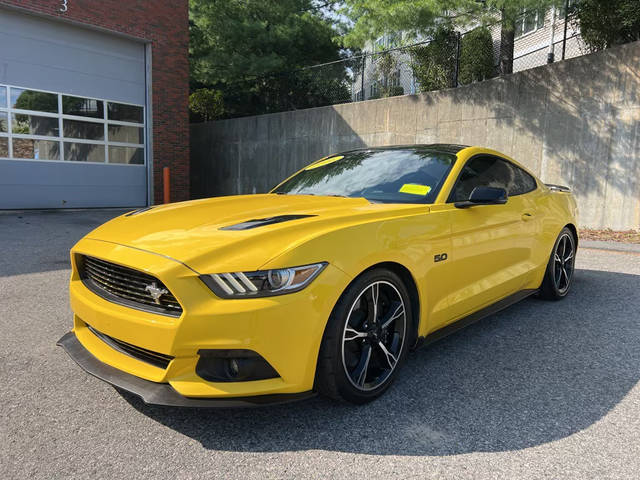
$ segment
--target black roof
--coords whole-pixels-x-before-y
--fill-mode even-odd
[[[462,150],[470,147],[466,145],[450,144],[415,144],[411,145],[384,146],[376,147],[369,147],[351,150],[345,153],[368,151],[377,151],[400,150],[409,150],[422,152],[429,151],[443,153],[456,154]]]

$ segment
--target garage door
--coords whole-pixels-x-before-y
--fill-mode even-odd
[[[146,119],[145,47],[143,43],[63,23],[15,12],[0,10],[0,208],[45,208],[143,206],[147,203]]]

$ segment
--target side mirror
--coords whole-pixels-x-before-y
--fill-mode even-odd
[[[461,202],[457,202],[453,205],[457,208],[466,208],[478,205],[498,205],[507,203],[507,194],[506,190],[502,188],[486,187],[479,186],[474,188],[470,195],[469,200]]]

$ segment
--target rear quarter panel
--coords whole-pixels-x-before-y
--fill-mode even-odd
[[[534,250],[534,260],[537,268],[529,288],[538,288],[542,282],[547,264],[556,240],[561,230],[567,225],[571,225],[577,234],[578,210],[575,199],[571,193],[554,191],[541,184],[535,195],[539,219],[539,233],[536,242],[537,246]]]

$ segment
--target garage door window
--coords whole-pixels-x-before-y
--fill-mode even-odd
[[[106,100],[81,97],[4,85],[0,85],[0,157],[24,160],[43,160],[140,165],[144,164],[144,106],[125,104]]]

